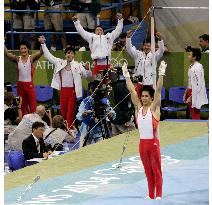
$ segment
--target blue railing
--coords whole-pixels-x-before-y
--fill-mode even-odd
[[[42,9],[38,10],[19,10],[9,9],[5,9],[4,12],[7,13],[11,13],[11,18],[10,23],[11,21],[10,28],[11,28],[10,31],[7,31],[6,34],[10,34],[11,36],[11,48],[14,49],[14,35],[21,34],[19,33],[25,34],[29,34],[33,32],[24,32],[14,31],[13,26],[12,14],[14,13],[18,13],[27,12],[36,13],[36,23],[38,20],[38,13],[81,13],[81,12],[86,13],[90,13],[90,11],[82,10],[84,11],[66,10],[46,10]],[[140,3],[139,8],[139,15],[140,17],[142,13],[141,8],[142,8],[141,5],[142,0],[130,0],[126,1],[120,0],[120,2],[116,3],[112,3],[102,4],[101,7],[102,5],[101,11],[107,10],[110,9],[116,9],[116,12],[121,12],[122,14],[122,9],[124,5],[130,4],[130,16],[132,13],[132,5],[134,2],[138,2]],[[37,34],[61,34],[77,34],[77,32],[49,32],[37,31],[32,33]],[[110,28],[106,29],[105,28],[105,32],[108,32],[112,30],[113,29],[111,24],[110,23]],[[68,4],[63,4],[64,7],[68,7],[70,5]],[[8,7],[11,5],[7,4],[3,4]],[[41,3],[41,7],[44,7],[43,3],[42,5]],[[97,21],[99,20],[97,19],[96,19]]]

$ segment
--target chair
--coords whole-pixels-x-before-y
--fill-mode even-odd
[[[166,98],[166,92],[164,87],[162,87],[161,94],[161,101],[165,100]]]
[[[209,102],[209,87],[207,87],[206,90],[206,92],[208,100]]]
[[[14,84],[12,86],[12,93],[15,95],[13,96],[18,96],[17,91],[17,86],[18,85]]]
[[[36,95],[36,101],[41,102],[47,102],[53,99],[53,88],[49,86],[43,85],[37,85],[36,87],[35,85]]]
[[[13,171],[23,168],[25,165],[25,160],[24,155],[22,151],[10,151],[8,154],[8,164],[9,168]]]
[[[69,143],[71,142],[67,143],[69,142],[64,142],[63,145],[63,151],[69,152],[80,148],[80,140],[79,142],[80,138],[80,132],[77,132],[76,135],[75,142]]]
[[[209,112],[208,104],[204,106],[200,109],[200,112]],[[209,88],[206,88],[206,92],[208,100],[209,102]]]
[[[164,107],[161,109],[164,111],[170,112],[185,111],[187,110],[187,107],[179,107],[180,104],[184,104],[183,100],[183,96],[186,89],[186,87],[184,86],[178,86],[176,87],[171,87],[169,90],[169,100],[171,104],[170,106]],[[174,106],[171,106],[172,105]]]

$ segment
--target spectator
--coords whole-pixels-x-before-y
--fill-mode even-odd
[[[48,151],[48,149],[45,145],[43,138],[43,132],[44,134],[45,125],[41,122],[37,121],[32,124],[32,134],[25,139],[23,140],[22,147],[23,153],[26,160],[32,159],[35,158],[41,158],[48,159],[48,157],[51,153],[51,151]]]
[[[58,151],[62,150],[62,145],[63,141],[70,142],[74,142],[75,140],[74,136],[70,133],[64,130],[66,127],[65,128],[63,117],[60,115],[55,115],[52,120],[52,127],[45,130],[44,135],[44,140],[45,144],[47,144],[49,148],[53,151],[55,150]]]
[[[204,35],[199,36],[199,44],[202,49],[202,52],[209,53],[209,35],[207,34],[202,34]]]
[[[115,118],[115,113],[111,107],[110,106],[109,100],[105,97],[99,92],[98,94],[98,92],[94,94],[93,93],[96,87],[95,82],[91,83],[89,83],[88,88],[90,92],[90,95],[84,99],[83,100],[80,105],[78,111],[76,118],[83,123],[81,123],[80,131],[81,135],[80,140],[80,147],[81,147],[87,144],[95,143],[102,140],[105,136],[103,136],[102,130],[102,126],[104,126],[102,122],[101,123],[99,122],[100,118],[103,119],[106,113],[108,114],[108,118],[112,120],[113,119]],[[102,113],[97,113],[97,112],[101,112]]]
[[[4,95],[4,125],[16,125],[21,122],[22,117],[22,113],[21,109],[22,99],[19,97],[15,98],[12,92],[6,92]],[[16,106],[13,105],[14,101],[15,101]]]
[[[129,30],[127,33],[126,47],[127,51],[132,58],[134,59],[135,63],[135,68],[133,76],[138,77],[142,76],[142,82],[137,85],[136,86],[136,90],[139,98],[140,100],[140,91],[144,85],[148,85],[153,86],[154,82],[154,78],[155,72],[153,69],[152,64],[152,60],[151,43],[150,39],[146,39],[146,40],[143,44],[142,49],[144,50],[138,50],[132,45],[131,38],[132,34],[132,30]],[[159,48],[155,53],[156,64],[160,59],[163,55],[164,51],[164,44],[160,33],[156,33],[156,36],[158,40],[158,44]]]
[[[18,125],[13,132],[10,133],[8,137],[8,146],[10,150],[22,150],[22,143],[24,139],[28,137],[31,133],[32,124],[37,121],[44,123],[46,129],[48,126],[42,119],[46,113],[45,108],[44,106],[40,105],[38,107],[37,105],[36,112],[34,113],[28,114],[24,116],[23,117],[21,121]]]
[[[88,13],[89,12],[85,13],[78,13],[79,20],[81,23],[82,27],[86,30],[90,32],[94,32],[95,26],[95,17],[92,13]],[[88,11],[89,11],[90,3],[91,5],[92,0],[80,0],[78,1],[85,4],[84,8],[85,6],[85,9],[83,10]]]
[[[208,104],[208,102],[205,85],[204,72],[203,66],[199,62],[201,58],[201,52],[199,48],[197,48],[187,47],[188,57],[188,59],[191,64],[188,70],[188,86],[183,97],[184,102],[187,104],[189,109],[191,118],[196,120],[198,119],[199,121],[200,117],[200,109],[202,105],[207,104]]]
[[[9,134],[13,131],[15,130],[15,128],[20,121],[21,121],[22,117],[21,105],[22,101],[21,98],[15,98],[12,92],[5,92],[4,97],[4,129],[5,139],[7,139]],[[14,102],[15,104],[17,106],[14,106]]]
[[[63,32],[63,13],[49,13],[45,12],[44,15],[44,27],[45,31],[52,32]],[[45,8],[46,11],[52,11],[52,10],[56,11],[60,11],[64,9],[63,7],[62,0],[56,0],[52,1],[46,0],[44,2],[46,7]],[[52,51],[56,51],[56,42],[57,38],[55,34],[51,35],[51,49]],[[64,34],[62,34],[60,39],[61,39],[62,46],[64,51],[67,45],[66,39]]]
[[[31,36],[30,34],[31,49],[34,50],[36,45],[36,35],[32,33],[35,31],[35,24],[34,13],[32,12],[15,12],[17,13],[13,13],[13,29],[18,32],[23,32],[21,31],[28,32],[32,32]],[[20,10],[31,10],[31,5],[34,4],[39,4],[39,0],[21,0],[23,1],[15,0],[11,0],[10,3],[11,9]],[[20,42],[24,40],[24,34],[19,34],[19,40]],[[32,2],[32,4],[30,3],[28,2]]]
[[[44,54],[44,55],[51,63],[55,65],[55,70],[51,86],[54,88],[61,90],[60,95],[60,107],[61,113],[65,121],[66,119],[69,127],[73,128],[74,115],[75,111],[76,103],[77,98],[82,97],[82,78],[81,76],[85,77],[89,77],[92,75],[90,70],[89,69],[89,63],[84,66],[83,66],[79,63],[75,61],[74,60],[75,50],[71,47],[67,47],[65,50],[65,60],[58,58],[55,57],[51,54],[46,46],[45,41],[45,37],[40,35],[39,39],[39,43],[40,41]]]
[[[15,55],[9,52],[5,45],[4,47],[4,51],[9,60],[15,63],[16,63],[18,76],[17,89],[17,93],[22,99],[22,106],[21,104],[22,114],[24,115],[28,113],[28,108],[29,106],[29,111],[30,113],[35,112],[36,108],[36,96],[33,79],[35,71],[34,63],[43,55],[42,49],[38,52],[35,53],[31,55],[29,55],[29,48],[27,43],[23,41],[24,42],[20,42],[20,56]]]
[[[127,33],[123,32],[122,32],[119,37],[118,43],[117,41],[113,46],[113,50],[116,51],[126,51],[126,41]]]
[[[99,71],[107,69],[110,67],[109,62],[109,61],[111,57],[111,52],[114,40],[119,36],[122,31],[123,27],[123,21],[122,16],[123,15],[119,14],[117,15],[118,19],[118,23],[115,30],[114,31],[110,33],[104,34],[104,30],[101,25],[95,27],[95,33],[90,33],[84,30],[80,23],[77,16],[73,16],[72,18],[74,22],[75,27],[77,31],[82,37],[84,39],[89,43],[89,45],[91,52],[91,57],[94,61],[94,67],[93,72],[94,78],[99,72]]]

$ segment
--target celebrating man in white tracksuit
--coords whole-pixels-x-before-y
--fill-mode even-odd
[[[151,51],[151,43],[150,39],[146,39],[142,46],[142,50],[138,50],[132,45],[131,38],[132,34],[132,30],[129,30],[127,33],[126,45],[126,49],[130,56],[134,59],[135,63],[135,68],[134,72],[133,77],[137,77],[142,76],[143,78],[142,82],[137,85],[136,88],[139,97],[140,99],[140,91],[143,86],[144,85],[148,85],[153,86],[154,82],[154,78],[155,72],[152,63],[152,59],[153,55]],[[155,65],[157,65],[157,63],[163,55],[165,49],[164,48],[164,43],[162,39],[161,38],[161,34],[156,32],[156,36],[158,40],[158,44],[159,48],[155,53],[155,59],[156,61]]]
[[[90,33],[84,30],[80,23],[77,16],[73,16],[72,20],[73,19],[75,27],[77,31],[82,37],[84,39],[89,43],[89,47],[91,51],[91,57],[94,62],[94,66],[93,73],[94,76],[98,74],[100,70],[104,70],[110,68],[109,61],[111,57],[111,52],[114,40],[119,37],[122,31],[123,27],[123,22],[122,15],[117,15],[118,19],[118,23],[114,31],[105,35],[103,29],[100,25],[96,26],[95,31],[95,33]]]
[[[188,59],[191,64],[188,70],[188,86],[185,92],[183,99],[184,101],[188,106],[190,113],[191,118],[196,120],[200,119],[200,109],[202,105],[207,104],[208,104],[208,102],[205,85],[204,72],[203,66],[197,61],[200,61],[201,57],[201,52],[199,48],[191,48],[191,46],[188,50],[189,54],[188,55]]]
[[[73,128],[73,124],[75,111],[76,107],[76,102],[77,98],[82,97],[82,77],[80,76],[87,77],[91,77],[92,75],[91,71],[89,69],[89,65],[84,66],[81,64],[75,61],[74,60],[75,50],[71,47],[67,47],[65,50],[65,60],[58,58],[55,57],[51,54],[46,46],[45,41],[45,37],[40,35],[39,39],[44,55],[51,63],[55,65],[55,69],[51,85],[54,88],[60,90],[60,107],[61,113],[65,121],[66,119],[69,127]]]

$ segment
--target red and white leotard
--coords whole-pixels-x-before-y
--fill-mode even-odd
[[[159,122],[153,115],[151,111],[150,106],[148,109],[146,114],[144,116],[143,111],[143,107],[141,107],[138,113],[137,121],[139,133],[140,135],[140,139],[148,139],[159,138],[158,128]]]
[[[149,196],[152,200],[153,199],[157,197],[162,197],[162,181],[163,181],[162,177],[161,162],[160,147],[158,129],[159,125],[159,121],[155,119],[155,118],[149,106],[146,114],[144,115],[143,111],[143,107],[142,106],[140,110],[139,110],[137,119],[138,127],[140,135],[140,139],[139,148],[140,156],[145,172],[147,179],[149,192]]]
[[[30,55],[28,58],[26,62],[27,63],[23,63],[21,59],[21,56],[19,56],[19,60],[17,64],[18,77],[18,81],[25,82],[31,82],[33,81],[33,77],[35,69],[33,65],[30,61]]]

